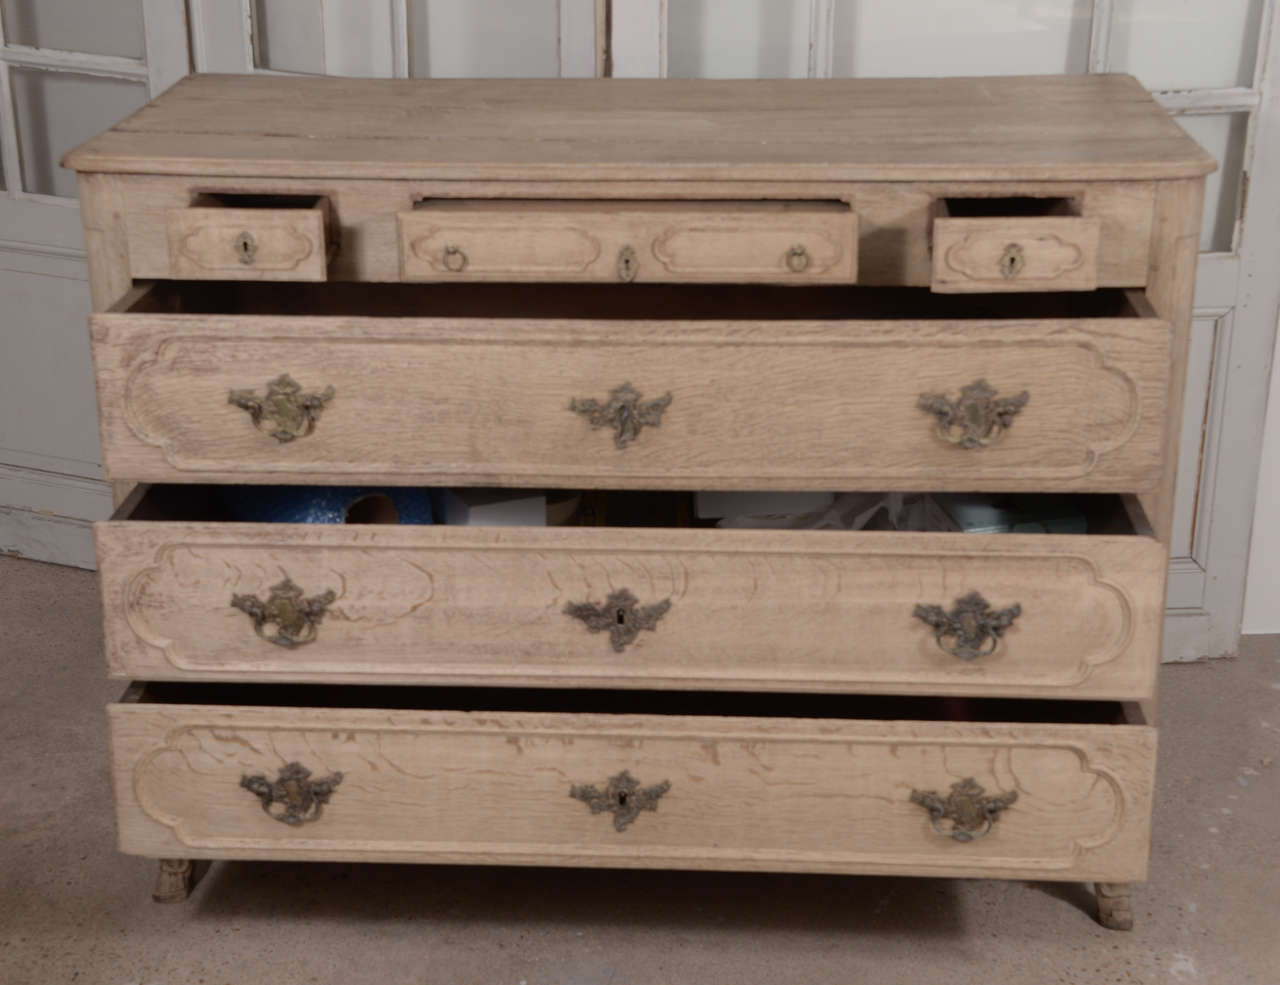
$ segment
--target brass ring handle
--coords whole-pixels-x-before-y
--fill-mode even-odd
[[[913,612],[914,617],[935,628],[935,642],[944,652],[965,661],[993,653],[1004,633],[1021,613],[1021,605],[1016,603],[1002,610],[994,611],[982,595],[975,591],[957,599],[950,613],[935,605],[917,605]]]
[[[1029,400],[1029,393],[1025,390],[1015,396],[996,398],[997,391],[984,378],[961,388],[960,398],[955,402],[942,393],[921,393],[917,407],[937,417],[937,434],[942,439],[963,449],[969,449],[988,446],[996,441],[1010,428],[1013,419]]]
[[[658,622],[672,606],[669,598],[655,604],[641,607],[636,596],[625,587],[611,593],[602,606],[588,602],[567,604],[564,610],[565,614],[582,621],[591,633],[609,631],[613,651],[620,653],[637,638],[641,630],[655,631]]]
[[[657,811],[657,801],[671,789],[671,782],[665,781],[643,789],[626,769],[609,778],[603,791],[594,785],[572,785],[569,796],[587,804],[592,814],[608,812],[613,814],[613,823],[616,831],[623,832],[638,816],[641,811]]]
[[[617,272],[619,280],[624,283],[630,283],[634,280],[638,272],[638,260],[637,255],[633,247],[626,245],[619,252],[617,262]]]
[[[304,598],[302,589],[286,575],[283,581],[271,587],[269,596],[265,602],[252,594],[232,595],[230,606],[248,614],[257,635],[271,643],[290,648],[305,645],[315,640],[319,625],[329,604],[337,597],[333,590],[328,590],[318,595]],[[276,632],[269,636],[263,629],[269,623],[276,625]]]
[[[1025,266],[1025,252],[1022,246],[1015,242],[1011,242],[1005,248],[998,262],[1001,274],[1006,279],[1014,279],[1021,273]]]
[[[797,244],[789,248],[785,257],[786,266],[791,272],[800,273],[806,270],[810,263],[810,257],[804,245]]]
[[[615,446],[621,450],[638,437],[642,428],[646,426],[659,427],[663,413],[672,400],[672,395],[669,391],[663,397],[649,401],[642,401],[642,395],[627,382],[610,392],[608,399],[603,403],[593,398],[571,399],[568,410],[586,417],[592,428],[610,427],[615,431]]]
[[[280,822],[293,826],[316,820],[321,816],[323,805],[327,804],[335,788],[342,782],[343,773],[336,772],[322,779],[312,780],[310,770],[295,761],[281,767],[274,782],[262,774],[241,777],[240,786],[260,797],[263,811]]]
[[[233,249],[240,263],[247,266],[252,265],[257,249],[257,245],[255,239],[249,231],[243,231],[238,234],[233,242]]]
[[[460,248],[454,245],[446,245],[443,250],[442,260],[445,267],[452,272],[460,272],[464,270],[468,264],[468,258],[465,252]]]
[[[286,373],[268,382],[266,396],[259,397],[252,389],[230,390],[227,402],[248,412],[254,426],[283,444],[311,434],[314,430],[322,410],[336,393],[332,385],[319,392],[303,393],[301,386]]]
[[[1017,790],[989,797],[972,776],[953,783],[947,796],[943,798],[935,791],[911,790],[910,801],[928,810],[933,830],[958,842],[965,843],[987,836],[1003,811],[1017,800]],[[952,822],[949,829],[939,825],[944,820]]]

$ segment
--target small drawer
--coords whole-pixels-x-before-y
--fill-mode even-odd
[[[397,217],[403,281],[534,281],[775,283],[780,284],[851,283],[856,279],[857,217],[847,203],[834,201],[673,202],[486,200],[427,200]]]
[[[228,523],[217,487],[153,487],[137,505],[95,528],[109,666],[114,676],[161,680],[288,681],[858,692],[1137,699],[1151,695],[1163,616],[1164,549],[1150,533],[1135,501],[1113,496],[1079,498],[1087,529],[1067,534],[649,528],[628,526],[628,509],[653,522],[691,524],[677,494],[593,494],[593,514],[612,526],[502,527]]]
[[[108,709],[120,848],[130,854],[175,858],[345,860],[970,876],[1121,882],[1145,878],[1155,757],[1155,729],[1124,721],[1118,705],[986,702],[947,705],[939,700],[751,700],[751,696],[665,695],[657,699],[595,692],[545,694],[328,688],[181,687],[147,684]]]
[[[177,279],[280,281],[326,281],[328,261],[336,243],[328,198],[321,196],[238,195],[200,194],[188,208],[170,209],[166,214],[170,276]]]
[[[1090,291],[1097,288],[1100,219],[1080,215],[1076,198],[940,198],[936,200],[932,237],[932,291],[943,293],[1064,291]]]

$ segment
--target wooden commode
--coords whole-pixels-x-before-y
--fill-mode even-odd
[[[376,860],[994,877],[1095,882],[1104,925],[1131,926],[1130,884],[1146,878],[1156,746],[1155,703],[1177,443],[1203,183],[1214,162],[1127,76],[845,81],[391,80],[195,75],[66,158],[79,173],[95,311],[91,323],[105,472],[119,491],[119,511],[96,529],[109,672],[132,683],[109,717],[120,849],[161,860],[157,900],[186,897],[194,859]],[[719,528],[690,508],[695,491],[976,494],[1032,510],[1067,502],[1076,526],[1025,532]],[[228,505],[276,486],[523,487],[572,494],[570,521],[539,527],[243,522]]]

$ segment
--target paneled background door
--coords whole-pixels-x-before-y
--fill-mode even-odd
[[[4,208],[14,210],[0,237],[0,290],[7,298],[20,277],[22,331],[0,333],[14,357],[0,361],[0,504],[0,547],[74,563],[91,563],[86,548],[73,545],[87,517],[101,515],[110,501],[100,480],[83,318],[88,291],[40,287],[39,277],[84,279],[71,177],[56,168],[57,154],[184,74],[188,55],[197,71],[317,73],[390,77],[575,76],[782,77],[994,75],[1121,71],[1136,74],[1221,163],[1208,186],[1185,408],[1165,658],[1186,659],[1232,651],[1238,639],[1247,550],[1280,285],[1270,266],[1280,251],[1280,114],[1271,82],[1280,69],[1274,35],[1276,0],[990,0],[966,5],[948,0],[416,0],[185,0],[95,0],[93,18],[76,17],[77,0],[0,0],[7,30],[2,56]],[[65,536],[45,544],[31,531],[57,524]],[[78,93],[91,91],[99,108],[86,110]],[[29,71],[53,80],[34,88]]]

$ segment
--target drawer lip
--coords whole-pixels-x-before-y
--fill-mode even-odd
[[[634,321],[183,315],[120,312],[91,317],[105,472],[112,480],[171,481],[445,484],[673,489],[935,490],[1144,492],[1159,484],[1173,330],[1159,318],[768,321]],[[356,398],[348,407],[382,405],[376,442],[339,423],[342,397],[327,411],[321,437],[281,446],[254,431],[245,413],[226,410],[226,392],[237,387],[261,387],[280,372],[290,372],[304,388],[332,385]],[[947,390],[952,397],[984,375],[1011,395],[1028,383],[1060,403],[1030,431],[1040,411],[1034,397],[1001,445],[967,455],[939,439],[917,401],[925,390]],[[523,366],[526,379],[507,379],[538,443],[516,439],[491,408],[482,420],[443,413],[442,426],[412,427],[412,415],[387,410],[386,394],[403,390],[423,408],[462,406],[437,402],[469,372],[484,381],[498,378]],[[631,447],[619,450],[607,434],[571,412],[571,397],[602,399],[626,381],[655,398],[673,391],[678,402]],[[175,391],[173,363],[220,348],[222,355],[186,381],[195,387],[223,387],[206,395],[208,414]],[[374,387],[366,375],[353,392],[344,381],[355,366],[395,357]],[[748,396],[772,387],[775,414],[744,432],[744,409],[762,415],[767,405]],[[906,366],[932,368],[918,386],[901,375]],[[534,380],[562,379],[563,392],[552,395]],[[817,429],[842,416],[851,423],[826,436]],[[413,433],[413,461],[396,451]],[[258,353],[232,377],[232,366],[257,347]],[[1033,356],[1047,347],[1065,358],[1047,361]],[[371,418],[361,411],[345,420],[367,426]],[[849,389],[850,373],[862,374],[864,387]],[[874,403],[879,392],[892,393],[892,404]]]
[[[1162,615],[1165,548],[1150,534],[993,534],[568,527],[367,526],[120,520],[94,524],[110,676],[160,680],[321,682],[687,689],[1139,699],[1153,694]],[[951,605],[968,590],[984,591],[995,610],[1018,602],[1027,610],[991,658],[963,661],[945,653],[913,611],[916,604]],[[234,593],[265,598],[284,572],[310,594],[337,587],[338,598],[312,645],[278,648],[255,636],[249,619],[228,605]],[[590,632],[563,611],[570,602],[600,604],[609,593],[625,586],[643,607],[667,599],[671,610],[616,653],[607,634]],[[1084,605],[1096,614],[1087,627],[1074,629],[1070,613]]]
[[[161,857],[272,858],[655,867],[1141,881],[1145,876],[1157,730],[1149,726],[806,719],[528,712],[452,711],[118,703],[108,707],[120,842],[124,852]],[[945,788],[970,771],[988,791],[1018,789],[1020,798],[993,828],[991,839],[962,845],[929,831],[927,814],[908,801],[911,788]],[[324,816],[311,825],[288,827],[266,819],[238,780],[252,771],[273,772],[294,755],[319,776],[344,771]],[[566,796],[571,783],[600,783],[624,768],[643,784],[670,781],[668,792],[625,833]],[[370,755],[400,762],[396,817],[377,810],[379,781],[360,775]],[[822,836],[779,841],[796,796],[818,806]],[[484,774],[501,774],[518,805],[510,816],[522,821],[512,833],[488,805]],[[1046,758],[1059,770],[1073,767],[1092,781],[1056,786],[1052,807],[1036,788]],[[244,806],[243,814],[225,811],[220,786],[218,819],[190,817],[221,775],[228,799]],[[850,757],[868,772],[867,791],[839,787]],[[345,808],[361,815],[359,839],[328,828]],[[824,842],[845,810],[860,817],[845,843]],[[202,751],[200,775],[185,777],[184,742]],[[771,786],[778,777],[747,767],[748,760],[781,766],[787,792]],[[448,806],[438,811],[431,796],[437,773],[448,783]],[[867,845],[867,828],[880,828],[896,847]],[[712,835],[687,834],[690,813],[712,826]],[[1062,830],[1044,832],[1044,843],[1070,841],[1070,846],[1041,847],[1040,822]],[[743,824],[726,819],[731,795]],[[1012,771],[1014,756],[1029,757],[1028,768]],[[430,836],[458,822],[466,831]],[[340,735],[364,762],[343,753]],[[535,814],[527,814],[526,796],[537,797]],[[1062,812],[1075,812],[1074,821],[1053,821]],[[432,769],[442,755],[449,768]],[[452,752],[431,751],[441,742]]]

